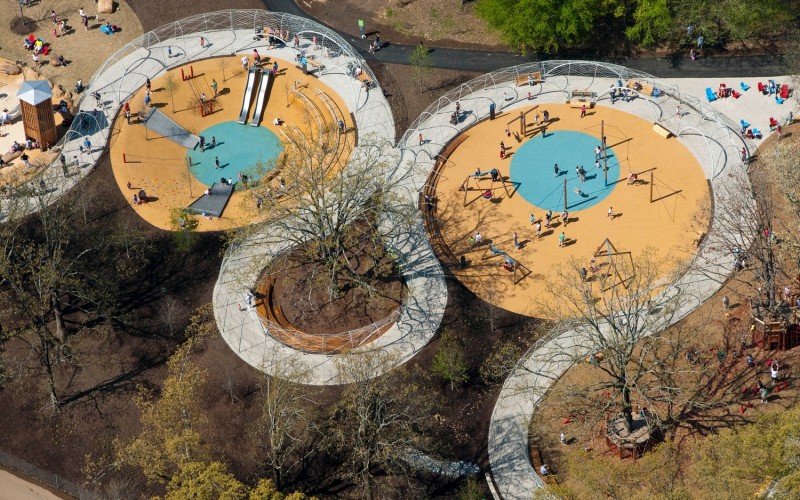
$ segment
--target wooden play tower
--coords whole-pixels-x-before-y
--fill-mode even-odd
[[[49,83],[45,80],[33,80],[23,82],[17,94],[21,107],[21,113],[23,120],[25,137],[34,139],[45,148],[57,143],[57,132],[54,117],[53,105],[51,99],[53,95]]]

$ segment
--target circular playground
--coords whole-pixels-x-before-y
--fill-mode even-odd
[[[524,103],[494,120],[483,121],[464,132],[441,169],[437,187],[437,213],[444,242],[456,256],[465,258],[467,266],[453,274],[476,295],[507,310],[536,317],[549,317],[548,309],[556,299],[551,292],[559,266],[575,259],[589,270],[589,279],[608,241],[620,252],[640,253],[653,247],[659,260],[675,268],[693,256],[701,233],[707,228],[710,198],[704,172],[694,155],[681,142],[663,139],[643,118],[612,107],[596,107],[581,119],[580,111],[565,104],[528,104]],[[490,174],[492,168],[500,173],[495,181]],[[546,110],[550,121],[542,120]]]
[[[277,75],[267,71],[258,80],[242,67],[242,56],[248,56],[252,64],[254,51],[231,56],[207,59],[174,68],[151,81],[150,106],[145,105],[146,86],[142,86],[128,99],[132,119],[128,125],[123,107],[115,123],[110,151],[113,171],[120,190],[145,220],[160,228],[171,229],[171,211],[176,208],[188,208],[199,216],[199,231],[223,230],[248,224],[259,217],[256,203],[248,189],[260,182],[279,184],[281,173],[277,167],[284,152],[285,129],[311,134],[313,117],[329,107],[339,112],[336,117],[327,116],[327,121],[342,119],[347,129],[354,130],[351,118],[339,111],[348,108],[336,91],[286,60],[262,55],[262,68],[269,71],[277,64]],[[143,200],[139,195],[142,191],[147,195]],[[342,156],[345,162],[350,153]]]

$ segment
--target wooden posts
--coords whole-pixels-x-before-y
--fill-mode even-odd
[[[567,211],[567,207],[568,203],[567,198],[567,183],[566,176],[563,183],[564,195],[564,211]]]
[[[604,120],[601,120],[601,144],[603,157],[604,181],[604,186],[607,187],[608,185],[608,174],[607,157],[608,157],[606,149],[606,142],[604,130]]]
[[[654,202],[653,201],[653,188],[654,174],[651,170],[650,175],[650,203]]]

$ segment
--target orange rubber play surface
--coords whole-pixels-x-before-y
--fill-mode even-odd
[[[185,162],[186,149],[137,123],[138,113],[143,110],[145,90],[143,86],[130,100],[132,116],[131,125],[127,125],[123,111],[114,123],[110,151],[113,171],[119,187],[125,197],[131,202],[133,194],[142,188],[153,201],[133,207],[148,222],[162,229],[173,229],[170,225],[170,210],[177,207],[184,208],[203,194],[206,187],[190,174]],[[197,99],[189,84],[181,80],[181,68],[188,75],[190,64],[175,69],[151,82],[153,104],[165,114],[188,131],[197,134],[216,123],[237,121],[245,89],[247,77],[240,64],[241,55],[224,58],[216,58],[192,63],[196,87],[208,97],[213,95],[210,85],[213,79],[217,80],[219,96],[214,103],[212,114],[202,117],[196,105]],[[290,90],[298,81],[298,89],[320,110],[325,120],[333,120],[316,93],[316,88],[325,93],[345,113],[347,129],[352,127],[346,107],[336,92],[313,77],[305,75],[291,63],[278,59],[265,57],[267,67],[277,60],[280,70],[269,92],[267,103],[260,126],[268,128],[284,141],[280,128],[291,124],[306,132],[311,121],[304,101],[295,97]],[[199,216],[199,231],[223,230],[248,224],[257,218],[255,203],[247,190],[239,190],[238,185],[221,218],[208,219]],[[172,97],[167,91],[167,75],[172,76],[177,87]],[[282,126],[273,125],[273,121],[277,116],[284,121]],[[234,142],[236,138],[219,138]]]
[[[468,137],[455,149],[442,169],[437,186],[437,215],[444,240],[456,257],[465,256],[469,265],[464,270],[454,270],[455,276],[476,295],[491,303],[511,311],[531,316],[548,317],[547,305],[555,299],[551,292],[558,267],[574,259],[589,268],[590,258],[607,237],[619,252],[630,252],[634,258],[647,248],[654,249],[657,260],[674,267],[694,255],[699,233],[707,227],[710,202],[708,184],[701,167],[690,151],[674,138],[665,139],[652,130],[652,123],[613,108],[599,107],[581,120],[579,110],[564,104],[545,104],[536,109],[549,111],[551,120],[546,133],[571,130],[601,138],[601,120],[605,121],[605,134],[619,161],[619,179],[608,179],[615,187],[601,203],[583,210],[571,209],[566,229],[555,209],[552,229],[544,228],[544,210],[529,203],[508,183],[510,197],[499,183],[483,180],[479,188],[471,178],[467,197],[460,187],[479,166],[483,172],[496,167],[502,176],[508,176],[514,151],[526,141],[543,140],[540,128],[531,125],[535,112],[528,115],[527,135],[520,142],[506,135],[507,122],[518,115],[519,109],[479,124],[464,132]],[[531,271],[515,285],[513,274],[502,267],[504,259],[487,251],[489,242]],[[529,166],[541,170],[543,176],[553,176],[553,164]],[[543,226],[539,239],[529,220],[531,213]],[[504,142],[512,157],[499,159],[500,141]],[[639,184],[629,186],[626,179],[631,172],[638,173]],[[479,230],[484,243],[470,247],[470,240]],[[492,186],[493,199],[484,199],[480,193]],[[564,230],[567,244],[559,248],[559,235]],[[516,230],[521,248],[514,248],[512,237]],[[650,173],[653,177],[653,202],[650,201]],[[516,122],[508,126],[511,133],[520,131]],[[578,195],[568,190],[567,199],[571,203]],[[570,173],[575,165],[559,165]],[[606,215],[611,206],[615,215],[613,220]]]

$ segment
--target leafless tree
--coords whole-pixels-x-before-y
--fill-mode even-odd
[[[354,381],[345,388],[340,400],[333,408],[326,433],[328,448],[343,461],[337,475],[343,480],[355,483],[363,492],[365,498],[371,499],[380,496],[376,491],[375,474],[379,472],[406,474],[406,461],[409,450],[424,446],[424,431],[431,419],[432,397],[416,381],[421,374],[413,374],[404,367],[397,368],[385,376],[376,377],[382,366],[391,360],[377,350],[369,353],[350,353],[338,364],[343,381]]]
[[[371,295],[374,291],[370,280],[376,277],[375,272],[365,275],[357,271],[354,242],[366,237],[374,241],[387,241],[391,235],[408,231],[417,215],[414,192],[409,182],[413,170],[406,165],[400,166],[389,145],[371,143],[369,137],[365,137],[349,159],[350,152],[338,133],[324,127],[311,134],[290,125],[283,129],[288,145],[285,160],[274,166],[271,180],[262,182],[250,190],[249,208],[259,206],[263,222],[249,226],[238,233],[233,243],[242,242],[256,233],[266,243],[285,251],[299,250],[312,262],[318,263],[325,272],[328,293],[332,298],[338,296],[343,286],[359,286]],[[257,262],[262,269],[270,263]]]
[[[262,403],[260,416],[253,426],[252,432],[259,446],[263,451],[265,464],[269,468],[277,489],[282,488],[314,453],[321,436],[316,420],[317,406],[315,390],[307,385],[302,385],[308,380],[299,364],[292,358],[270,361],[271,375],[264,374],[261,385]]]

